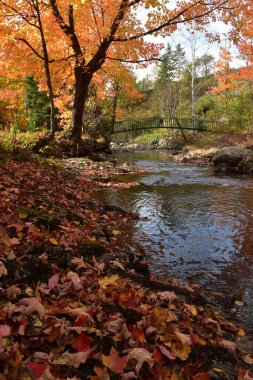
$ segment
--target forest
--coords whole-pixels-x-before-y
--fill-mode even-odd
[[[252,322],[253,262],[252,258],[253,172],[253,23],[253,0],[37,0],[0,0],[0,380],[253,380],[253,326]],[[117,133],[117,126],[128,125],[133,129]]]
[[[88,1],[83,4],[70,3],[69,7],[53,2],[49,4],[30,2],[1,2],[1,58],[0,99],[0,123],[2,131],[8,132],[14,129],[21,132],[48,131],[52,139],[57,131],[68,131],[73,140],[80,140],[82,134],[105,138],[113,127],[115,121],[127,118],[150,117],[155,115],[199,118],[219,121],[225,127],[232,130],[250,128],[252,121],[252,63],[251,8],[247,3],[240,6],[229,1],[208,3],[179,4],[177,8],[172,10],[167,2],[156,4],[145,2],[145,6],[136,1],[124,4],[120,8],[118,3],[102,5]],[[169,38],[184,23],[191,29],[185,30],[189,53],[185,54],[185,46],[179,43],[171,44]],[[204,35],[212,42],[220,41],[219,53],[214,57],[207,52],[199,53],[207,48],[198,46]],[[225,39],[223,35],[216,33],[212,35],[208,30],[207,24],[221,20],[230,26]],[[136,74],[136,68],[146,67],[151,61],[156,63],[154,73],[140,80]],[[145,36],[152,34],[164,37],[163,44],[146,41]],[[236,58],[231,52],[231,47],[236,46]],[[86,29],[82,29],[82,19],[86,18]],[[142,22],[141,17],[147,20]]]

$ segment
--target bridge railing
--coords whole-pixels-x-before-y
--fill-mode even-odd
[[[120,121],[116,121],[114,128],[113,133],[117,133],[135,131],[141,130],[156,129],[164,128],[169,129],[182,129],[186,130],[209,131],[216,131],[220,124],[216,121],[209,121],[197,118],[193,119],[189,118],[177,118],[172,116],[170,117],[157,117],[134,119],[128,119]]]

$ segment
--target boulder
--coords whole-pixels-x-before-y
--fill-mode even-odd
[[[240,162],[238,166],[238,171],[243,174],[253,175],[253,151],[252,151],[246,155]]]
[[[222,148],[217,152],[213,158],[213,162],[214,166],[217,171],[230,172],[241,172],[242,170],[241,163],[245,160],[247,156],[253,153],[251,150],[243,148],[237,147],[232,147],[234,146],[230,147],[226,147]]]
[[[161,138],[158,143],[158,147],[161,148],[166,148],[170,147],[172,142],[172,138],[170,137],[163,137],[165,138]]]

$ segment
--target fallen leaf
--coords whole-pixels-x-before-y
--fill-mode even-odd
[[[159,300],[166,301],[173,302],[173,301],[178,298],[177,297],[175,293],[173,292],[167,291],[163,291],[165,292],[157,292],[157,296],[161,299]]]
[[[69,271],[67,274],[66,278],[71,281],[74,288],[74,289],[78,291],[79,290],[83,289],[83,287],[82,287],[80,278],[77,273],[73,272],[74,271]]]
[[[142,343],[145,341],[145,335],[143,329],[135,328],[133,328],[132,334],[134,339]]]
[[[239,300],[236,300],[234,303],[236,306],[241,307],[244,305],[244,302]]]
[[[247,354],[249,355],[244,355],[243,357],[243,361],[248,364],[251,365],[253,365],[253,354]]]
[[[110,380],[110,376],[108,372],[106,367],[102,368],[96,367],[94,367],[94,372],[96,373],[97,377],[98,380]]]
[[[245,331],[241,328],[240,327],[237,331],[237,335],[241,337],[245,336]]]
[[[2,276],[6,276],[8,273],[6,268],[2,261],[0,261],[0,279]]]
[[[104,289],[108,286],[111,285],[115,285],[115,284],[119,277],[118,275],[114,275],[110,276],[111,277],[105,276],[102,280],[101,278],[98,282],[103,289]]]
[[[161,352],[167,359],[171,360],[175,360],[176,358],[169,350],[162,345],[158,345],[158,347]]]
[[[117,350],[113,347],[112,346],[110,352],[109,356],[103,355],[102,353],[102,360],[103,364],[113,372],[117,374],[121,374],[123,373],[127,363],[128,357],[126,356],[120,357]]]
[[[58,241],[54,238],[50,238],[49,241],[54,245],[58,246],[59,245]]]
[[[35,379],[39,379],[43,374],[47,366],[47,364],[42,364],[35,362],[31,362],[27,364],[27,368],[32,372],[35,378]]]
[[[72,354],[68,352],[64,352],[62,356],[63,359],[66,359],[67,364],[76,368],[78,368],[81,364],[85,363],[90,354],[90,350],[85,352],[80,352],[74,353]],[[64,362],[63,364],[65,364]]]
[[[26,219],[28,215],[29,214],[20,212],[19,214],[19,218],[22,219]]]
[[[183,360],[183,361],[187,359],[191,351],[191,349],[189,345],[185,344],[173,344],[171,348],[174,355]]]
[[[125,270],[124,266],[119,262],[115,260],[113,260],[109,262],[111,263],[111,264],[118,268],[122,270]]]
[[[53,289],[59,285],[59,274],[54,274],[53,276],[49,278],[48,282],[48,286],[51,291]]]
[[[112,230],[112,234],[115,236],[122,234],[121,233],[121,231],[116,230]]]
[[[25,298],[20,300],[17,306],[15,305],[9,308],[8,313],[10,317],[14,313],[20,313],[25,316],[28,316],[36,312],[39,316],[42,319],[45,313],[45,310],[43,306],[35,297],[30,297],[32,298]]]
[[[77,351],[80,352],[85,352],[90,351],[90,344],[91,340],[89,336],[84,334],[80,334],[74,338],[71,342],[72,347]]]
[[[137,361],[136,366],[136,371],[138,375],[141,368],[145,361],[151,368],[154,364],[154,360],[151,353],[145,349],[143,348],[134,348],[128,353],[127,358],[128,362],[130,359],[134,359]]]
[[[221,346],[231,350],[234,351],[235,351],[236,347],[236,344],[233,342],[228,340],[222,339],[221,338],[220,344]]]
[[[184,334],[178,331],[175,331],[175,334],[178,339],[179,339],[182,344],[191,345],[192,342],[191,339],[190,335]]]
[[[0,325],[0,337],[3,338],[10,336],[11,330],[10,326],[6,325]]]
[[[153,358],[155,362],[155,363],[160,364],[164,361],[164,357],[161,353],[156,347],[155,349],[152,356],[153,356]]]

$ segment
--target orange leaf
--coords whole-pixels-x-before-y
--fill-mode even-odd
[[[109,356],[106,356],[102,354],[102,360],[103,364],[113,372],[117,374],[122,374],[126,366],[127,362],[127,356],[120,357],[118,353],[114,347],[112,347]]]

